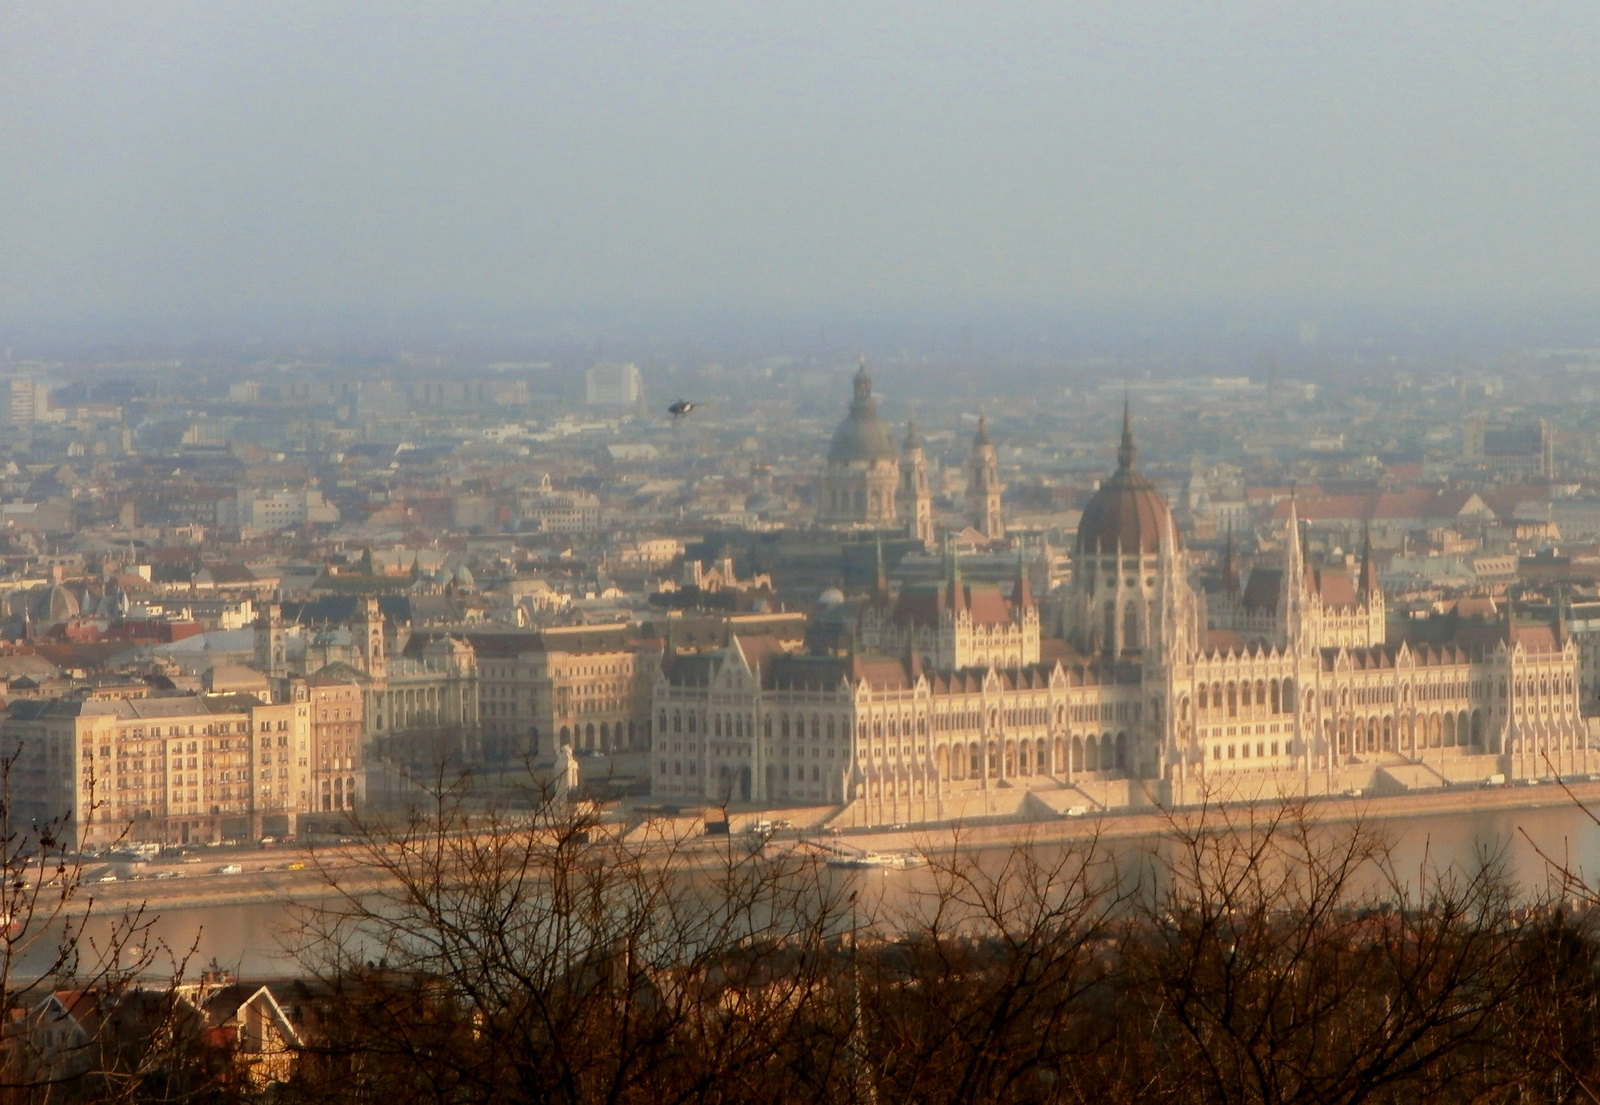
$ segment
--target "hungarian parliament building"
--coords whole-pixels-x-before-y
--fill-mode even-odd
[[[1578,649],[1559,623],[1526,623],[1514,617],[1460,625],[1446,642],[1419,644],[1388,639],[1384,596],[1365,552],[1358,568],[1314,565],[1291,509],[1277,565],[1256,567],[1241,580],[1228,554],[1216,585],[1199,587],[1168,504],[1139,469],[1132,428],[1125,414],[1117,466],[1082,510],[1070,583],[1051,596],[1035,596],[1023,571],[1009,587],[965,581],[957,559],[947,554],[942,580],[889,588],[883,577],[853,616],[853,647],[818,656],[767,636],[736,636],[719,652],[665,656],[652,695],[652,793],[666,801],[844,807],[831,824],[879,825],[1143,806],[1183,807],[1221,800],[1355,793],[1391,794],[1436,787],[1589,772],[1587,724],[1580,713]],[[864,367],[847,417],[830,448],[819,517],[823,525],[897,531],[928,543],[932,535],[921,443],[912,429],[899,450],[876,412]],[[971,527],[992,540],[1004,537],[994,450],[980,425],[967,486]]]

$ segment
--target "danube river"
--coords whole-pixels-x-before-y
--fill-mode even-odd
[[[1447,870],[1465,873],[1477,870],[1482,855],[1497,856],[1510,878],[1531,894],[1543,893],[1549,886],[1550,866],[1539,852],[1585,874],[1600,889],[1600,829],[1579,807],[1564,803],[1533,809],[1483,809],[1418,816],[1395,816],[1402,808],[1387,801],[1374,806],[1383,812],[1369,824],[1391,841],[1393,868],[1408,887],[1415,887],[1424,874]],[[152,933],[172,949],[186,951],[192,947],[191,973],[213,961],[245,977],[277,977],[301,972],[290,950],[296,939],[296,908],[282,900],[181,907],[164,904]],[[915,898],[929,889],[933,880],[926,870],[829,870],[829,879],[853,881],[865,901],[877,902],[888,915],[915,904]],[[1126,860],[1160,846],[1159,838],[1119,835],[1101,846],[1113,855]],[[184,880],[193,897],[202,896],[213,883],[219,895],[240,886],[240,875],[217,875]],[[988,826],[976,854],[998,863],[1008,845],[993,839],[998,827]],[[917,847],[916,833],[904,834],[895,846]],[[22,975],[34,968],[43,950],[19,965]],[[104,922],[91,922],[90,934],[104,937]],[[1372,893],[1386,897],[1393,893],[1373,880]],[[1349,826],[1333,823],[1318,831],[1336,834]],[[1038,847],[1057,849],[1071,845],[1055,839]],[[133,885],[123,884],[117,896],[126,902]],[[1113,829],[1120,818],[1107,818],[1105,824]],[[315,896],[302,889],[302,901]],[[876,839],[869,846],[886,847]]]

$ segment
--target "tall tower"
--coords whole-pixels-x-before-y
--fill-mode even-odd
[[[921,543],[925,549],[931,547],[933,540],[933,526],[930,488],[923,444],[913,420],[908,423],[901,459],[901,480],[898,504],[908,537]]]
[[[254,654],[255,666],[267,676],[275,678],[287,675],[285,632],[282,624],[281,609],[276,602],[267,605],[254,625]]]
[[[999,480],[997,455],[988,434],[986,418],[980,416],[969,465],[967,504],[969,524],[990,540],[1001,540],[1005,535],[1001,506],[1003,487]]]
[[[376,597],[367,597],[364,603],[360,627],[362,634],[362,657],[366,674],[375,679],[387,678],[383,617]]]

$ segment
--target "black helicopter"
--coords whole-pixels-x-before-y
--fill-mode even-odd
[[[668,406],[667,411],[674,420],[678,420],[690,413],[695,409],[696,404],[691,401],[681,399]]]

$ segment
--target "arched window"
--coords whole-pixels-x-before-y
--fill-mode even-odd
[[[1270,712],[1274,714],[1282,713],[1282,708],[1281,689],[1278,681],[1275,679],[1269,683],[1270,703]]]
[[[1228,716],[1232,717],[1237,715],[1238,703],[1236,683],[1228,682],[1226,691]]]
[[[1282,690],[1283,712],[1289,713],[1293,713],[1295,709],[1294,688],[1292,679],[1284,679],[1282,686]]]
[[[1114,766],[1117,770],[1127,771],[1127,741],[1126,732],[1116,734]]]
[[[1083,739],[1075,736],[1072,740],[1071,761],[1071,770],[1075,772],[1082,772],[1084,768],[1085,749]]]
[[[1084,761],[1089,771],[1100,771],[1099,754],[1099,745],[1096,737],[1092,735],[1084,741]]]
[[[1208,707],[1208,686],[1202,683],[1198,688],[1197,711],[1205,711]]]

